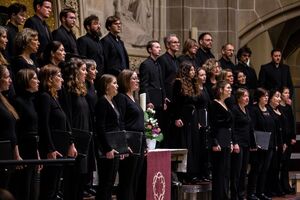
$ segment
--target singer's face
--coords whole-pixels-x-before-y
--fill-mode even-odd
[[[228,44],[225,49],[225,50],[221,52],[228,58],[231,58],[234,54],[234,46],[230,44]]]

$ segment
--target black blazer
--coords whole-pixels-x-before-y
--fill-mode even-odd
[[[41,53],[45,50],[46,45],[51,41],[53,40],[50,30],[49,26],[44,22],[36,15],[33,16],[27,19],[24,25],[24,28],[30,28],[37,31],[39,35],[38,37],[40,44],[37,55],[39,57]]]
[[[179,65],[178,61],[175,55],[174,57],[167,52],[161,56],[157,59],[157,61],[160,65],[161,66],[162,78],[163,81],[166,94],[166,96],[169,100],[173,100],[172,99],[173,93],[172,95],[174,81],[175,81]]]
[[[128,69],[129,67],[129,60],[127,51],[124,45],[124,42],[118,37],[116,38],[113,34],[109,33],[105,36],[101,40],[103,47],[104,57],[104,61],[105,73],[111,74],[117,76],[124,69]],[[122,66],[122,55],[121,51],[125,52],[124,53],[125,61],[125,66]],[[121,47],[120,49],[117,45],[117,39],[119,43]]]
[[[284,87],[288,87],[290,91],[291,95],[292,94],[294,89],[289,66],[284,64],[279,64],[279,65],[278,69],[273,61],[269,63],[261,66],[260,72],[259,75],[259,83],[261,87],[263,87],[268,90],[275,89],[281,89]]]
[[[140,80],[140,93],[146,93],[146,103],[153,103],[155,107],[156,106],[162,106],[165,98],[165,92],[163,84],[161,69],[161,68],[158,62],[153,60],[150,56],[145,61],[141,63],[139,70]]]
[[[88,58],[88,59],[92,59],[96,62],[97,66],[98,76],[102,76],[100,75],[104,74],[104,56],[103,47],[99,37],[93,37],[91,34],[87,33],[87,34],[77,39],[77,45],[79,48],[79,54]]]
[[[67,29],[61,25],[58,29],[54,30],[52,33],[53,40],[58,41],[59,41],[63,44],[65,51],[70,58],[70,54],[74,54],[78,55],[77,43],[76,42],[76,37],[72,31],[67,31]]]
[[[105,132],[114,131],[119,131],[121,126],[120,121],[120,117],[104,96],[101,96],[96,104],[95,109],[96,125],[95,123],[97,145],[98,144],[99,145],[102,152],[102,153],[106,153],[112,150],[110,146],[106,137]],[[116,105],[115,102],[114,105]]]
[[[246,80],[246,85],[249,90],[256,89],[258,85],[257,75],[256,74],[255,70],[251,67],[247,66],[245,63],[239,62],[235,67],[236,70],[238,70],[242,71],[245,75],[247,79]]]

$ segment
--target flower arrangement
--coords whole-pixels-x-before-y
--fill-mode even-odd
[[[159,142],[161,142],[163,139],[163,135],[160,128],[159,128],[158,124],[157,119],[156,120],[154,116],[156,111],[150,108],[146,108],[148,109],[144,112],[144,116],[145,134],[147,139],[153,139]]]

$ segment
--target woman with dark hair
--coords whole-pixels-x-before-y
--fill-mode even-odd
[[[87,90],[85,81],[87,76],[86,65],[82,60],[77,58],[73,58],[65,65],[63,73],[65,83],[63,93],[60,101],[69,121],[72,129],[72,134],[74,138],[76,148],[79,156],[76,157],[76,161],[75,166],[70,166],[66,167],[64,172],[68,178],[64,182],[64,186],[65,190],[64,199],[69,200],[78,200],[83,198],[83,194],[84,180],[87,175],[87,163],[88,151],[92,134],[92,122],[90,112],[89,105],[86,99]]]
[[[39,119],[39,127],[40,145],[39,147],[41,158],[46,159],[57,159],[65,157],[75,157],[78,155],[73,142],[71,142],[70,137],[71,128],[65,113],[62,109],[58,100],[58,92],[61,90],[63,81],[60,68],[50,64],[41,68],[39,75],[40,81],[40,93],[37,99],[37,107]],[[40,200],[52,200],[56,199],[59,188],[59,183],[61,176],[62,178],[63,167],[58,165],[46,165],[41,172]]]
[[[207,90],[205,86],[206,80],[206,72],[203,68],[199,68],[198,67],[197,72],[198,83],[200,91],[200,96],[202,100],[203,103],[200,105],[199,110],[199,114],[200,132],[201,138],[200,153],[201,151],[200,158],[201,162],[200,163],[201,167],[200,169],[200,173],[201,173],[199,178],[204,181],[209,181],[211,173],[210,151],[209,121],[209,107],[211,99],[210,98]]]
[[[268,93],[265,89],[261,88],[257,88],[255,92],[255,97],[254,101],[258,102],[250,109],[250,115],[254,131],[271,132],[270,138],[269,145],[267,150],[262,150],[260,146],[257,146],[257,151],[252,151],[251,156],[250,163],[251,167],[248,178],[248,193],[247,191],[248,196],[247,198],[251,200],[264,199],[268,200],[272,198],[265,195],[265,189],[267,173],[272,159],[273,153],[273,149],[276,148],[276,124],[272,115],[270,111],[267,107],[269,97]]]
[[[295,123],[295,119],[292,107],[289,103],[290,101],[290,92],[288,87],[284,87],[282,90],[281,95],[281,100],[278,110],[283,114],[284,118],[284,125],[285,133],[286,133],[284,141],[287,146],[285,151],[282,156],[281,170],[280,173],[281,174],[280,179],[280,183],[283,190],[287,195],[296,191],[290,186],[289,181],[289,167],[291,155],[293,148],[293,147],[296,143]]]
[[[98,178],[99,182],[96,196],[96,200],[111,200],[112,196],[112,192],[117,172],[119,168],[119,163],[121,156],[115,156],[119,153],[109,145],[108,140],[105,133],[111,131],[117,131],[121,130],[120,112],[118,110],[113,97],[117,95],[118,91],[118,86],[116,78],[113,75],[105,74],[101,77],[97,90],[99,98],[96,105],[95,109],[96,125],[95,123],[96,133],[96,139],[98,150],[103,155],[101,158],[99,154],[96,155],[98,167]]]
[[[233,200],[246,199],[246,179],[250,148],[254,149],[256,148],[251,121],[250,115],[247,106],[249,102],[249,94],[247,89],[243,88],[238,88],[235,94],[237,104],[231,109],[233,116],[234,121],[234,125],[232,133],[233,147],[233,151],[231,159],[231,199]]]
[[[184,62],[180,64],[178,76],[174,83],[173,93],[174,105],[174,114],[175,130],[179,136],[178,147],[181,148],[188,148],[187,169],[187,177],[185,181],[190,182],[196,182],[199,180],[200,168],[200,150],[199,146],[201,142],[200,140],[201,138],[199,133],[200,125],[199,112],[199,108],[202,102],[200,96],[200,89],[198,84],[194,66],[189,62]]]
[[[119,93],[114,99],[120,112],[122,128],[127,131],[131,131],[140,132],[143,136],[143,140],[141,152],[133,152],[136,153],[141,153],[141,155],[131,155],[127,158],[121,161],[120,160],[119,175],[119,188],[118,199],[129,199],[134,200],[138,198],[136,196],[137,192],[137,188],[140,183],[138,182],[141,175],[141,171],[143,167],[144,159],[144,150],[146,150],[146,144],[144,132],[144,113],[142,109],[139,105],[134,98],[134,92],[139,89],[139,80],[137,75],[135,71],[125,69],[120,73],[118,77]]]
[[[45,65],[52,64],[56,66],[61,66],[62,62],[66,60],[65,59],[66,53],[64,47],[62,43],[58,41],[50,41],[52,42],[48,43],[43,53],[43,65]]]
[[[3,93],[4,92],[8,91],[11,84],[12,84],[12,80],[11,80],[9,71],[5,65],[0,65],[0,122],[1,120],[0,127],[0,141],[10,141],[11,147],[10,149],[8,146],[7,153],[4,154],[9,154],[12,149],[13,155],[13,159],[17,160],[21,160],[17,143],[16,128],[16,123],[19,118],[19,116],[16,111],[14,107],[10,104],[8,100]],[[4,167],[0,167],[0,187],[3,188],[7,188],[9,179],[9,171]],[[6,155],[4,156],[8,156],[10,155]]]
[[[225,103],[225,100],[231,96],[232,89],[230,85],[227,81],[218,81],[213,88],[215,93],[215,98],[212,102],[210,111],[210,119],[212,142],[212,200],[218,200],[222,199],[224,200],[229,199],[229,190],[230,168],[230,155],[233,149],[232,140],[232,136],[233,118],[232,114],[229,109]]]
[[[15,52],[16,57],[12,59],[11,66],[13,73],[15,74],[21,69],[26,68],[30,68],[36,71],[38,73],[39,69],[34,61],[33,59],[32,61],[31,55],[37,53],[40,44],[38,38],[38,32],[29,28],[24,28],[21,32],[17,33],[15,40]]]
[[[188,61],[192,63],[192,64],[195,68],[196,69],[201,67],[196,65],[196,54],[199,46],[196,40],[190,38],[186,40],[183,46],[182,55],[178,57],[179,64],[185,61],[187,62]]]
[[[20,156],[24,159],[40,159],[38,148],[38,144],[39,140],[38,135],[38,117],[35,105],[35,95],[38,90],[39,86],[39,81],[37,75],[33,69],[22,69],[17,72],[16,78],[16,86],[17,96],[15,102],[15,108],[18,113],[20,118],[17,124],[17,134],[19,150]],[[40,166],[28,166],[15,172],[13,178],[13,187],[12,191],[14,195],[17,199],[23,199],[25,200],[36,199],[36,195],[39,192],[36,186],[36,179],[37,175],[43,167]]]
[[[283,190],[282,188],[281,188],[279,176],[280,178],[280,168],[281,164],[282,156],[285,152],[287,147],[286,140],[286,131],[284,115],[280,111],[279,107],[281,100],[281,94],[279,90],[271,90],[269,94],[269,102],[267,107],[269,110],[274,119],[276,126],[275,132],[276,136],[276,148],[273,148],[273,155],[272,159],[268,173],[267,180],[267,184],[268,182],[266,189],[269,196],[280,196],[284,195]]]

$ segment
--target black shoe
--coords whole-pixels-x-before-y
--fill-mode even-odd
[[[272,198],[267,196],[263,193],[259,195],[256,196],[261,200],[272,200]]]
[[[91,198],[92,196],[92,194],[91,194],[86,191],[83,192],[83,197],[86,198]]]
[[[249,200],[261,200],[254,194],[249,194],[247,198]]]
[[[92,188],[90,188],[86,191],[89,193],[94,196],[96,195],[96,190]]]
[[[290,188],[288,189],[283,191],[287,194],[295,194],[295,188]]]

